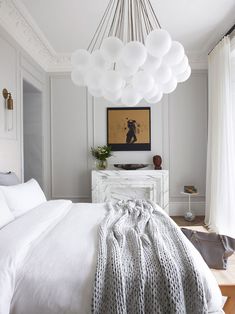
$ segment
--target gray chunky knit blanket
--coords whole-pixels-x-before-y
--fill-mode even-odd
[[[162,213],[155,204],[145,201],[137,200],[135,201],[120,201],[113,205],[108,203],[108,212],[99,229],[99,244],[96,273],[92,305],[92,313],[99,314],[127,314],[154,313],[169,314],[173,313],[198,314],[208,313],[203,285],[189,252],[184,244],[184,236],[178,228],[172,223],[171,219]]]

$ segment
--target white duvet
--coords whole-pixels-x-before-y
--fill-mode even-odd
[[[58,200],[47,202],[33,209],[9,224],[0,230],[0,314],[76,314],[83,314],[90,313],[91,307],[92,290],[96,264],[97,244],[97,228],[105,214],[105,204],[73,204],[69,201]],[[194,247],[186,240],[193,255],[197,266],[202,276],[209,308],[209,313],[222,313],[222,300],[220,291],[212,274]]]

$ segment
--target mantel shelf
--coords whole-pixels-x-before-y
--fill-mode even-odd
[[[143,199],[150,200],[157,203],[160,206],[167,212],[169,211],[169,170],[150,170],[152,169],[126,170],[119,169],[117,170],[92,170],[92,202],[97,203],[130,199]]]

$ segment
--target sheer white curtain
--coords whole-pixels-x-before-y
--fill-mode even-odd
[[[231,50],[229,37],[225,37],[214,49],[209,56],[209,69],[208,67],[209,83],[208,134],[207,167],[206,202],[206,214],[205,221],[211,230],[223,234],[231,236],[235,238],[235,131],[233,113],[231,71]]]

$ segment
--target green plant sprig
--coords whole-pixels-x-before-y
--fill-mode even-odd
[[[103,161],[112,156],[111,150],[111,146],[107,146],[106,145],[102,146],[98,146],[97,148],[91,148],[91,152],[93,157],[99,160]]]

